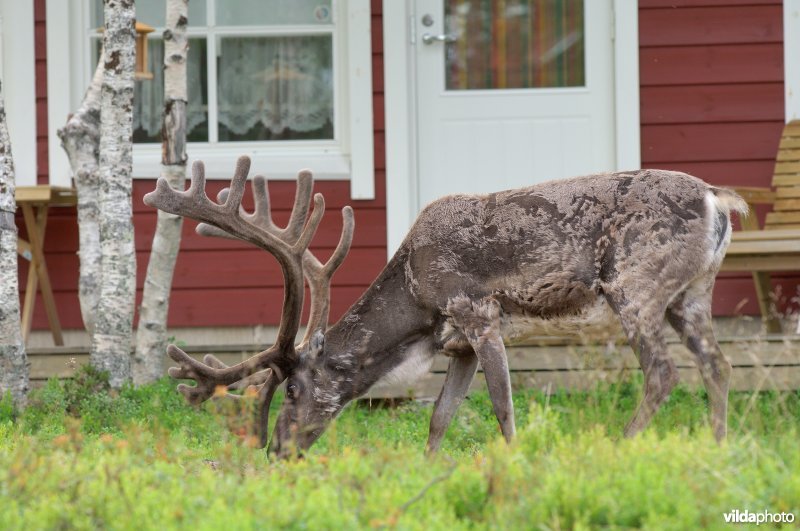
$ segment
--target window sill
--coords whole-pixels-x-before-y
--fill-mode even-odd
[[[239,143],[232,145],[215,145],[198,143],[187,145],[188,167],[197,159],[205,163],[205,175],[207,179],[231,180],[237,158],[246,154],[252,161],[250,175],[262,174],[270,180],[294,180],[301,169],[311,169],[316,180],[350,180],[351,172],[350,156],[343,153],[335,146],[310,148],[284,147],[277,150],[273,147],[264,148],[263,144]],[[161,173],[161,148],[158,144],[134,146],[133,163],[133,177],[139,179],[156,179]]]

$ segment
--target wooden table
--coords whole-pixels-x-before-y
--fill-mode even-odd
[[[15,196],[17,205],[21,208],[29,240],[18,239],[18,254],[30,261],[21,321],[23,340],[27,342],[30,332],[37,291],[41,291],[50,328],[56,345],[63,345],[63,338],[43,250],[43,246],[49,210],[50,206],[73,206],[77,204],[76,189],[44,185],[37,186],[21,186],[16,188]]]

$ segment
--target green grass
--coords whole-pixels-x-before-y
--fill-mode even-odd
[[[666,529],[725,528],[723,513],[733,509],[800,513],[800,393],[731,394],[730,438],[722,447],[713,442],[707,422],[705,395],[678,388],[643,435],[628,441],[620,436],[640,394],[639,381],[585,393],[545,395],[531,391],[515,393],[518,437],[510,447],[501,441],[486,393],[475,394],[461,407],[438,456],[426,457],[423,452],[432,405],[407,401],[395,407],[361,403],[349,407],[302,461],[277,462],[242,443],[248,416],[212,404],[197,410],[186,405],[169,380],[141,388],[109,392],[102,376],[86,370],[72,383],[50,382],[32,395],[30,407],[18,416],[6,401],[0,401],[0,529],[170,529],[342,529],[373,528],[424,529],[556,529],[627,528]]]

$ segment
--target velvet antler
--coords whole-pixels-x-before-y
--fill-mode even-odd
[[[319,194],[314,195],[312,213],[307,221],[313,186],[311,172],[302,170],[298,175],[295,201],[288,225],[284,228],[276,227],[271,217],[266,181],[261,175],[253,179],[255,208],[252,214],[245,211],[241,205],[250,164],[249,157],[239,157],[230,186],[218,194],[217,202],[210,201],[205,192],[204,165],[195,161],[192,170],[192,180],[188,191],[176,191],[163,179],[159,179],[156,189],[144,197],[145,203],[165,211],[200,221],[196,231],[201,235],[226,237],[247,241],[271,253],[279,262],[285,281],[284,304],[276,342],[272,347],[230,368],[210,354],[200,363],[172,344],[167,348],[168,355],[180,365],[169,369],[172,378],[195,380],[196,386],[178,385],[179,389],[190,403],[198,404],[212,397],[218,385],[240,390],[253,384],[258,392],[259,404],[257,421],[261,445],[266,445],[269,404],[274,391],[298,362],[298,355],[294,342],[299,328],[303,302],[303,278],[308,282],[312,298],[311,316],[305,336],[299,348],[308,348],[313,332],[326,329],[330,303],[330,281],[333,274],[343,261],[351,244],[354,224],[352,208],[343,208],[343,232],[336,250],[324,265],[307,250],[321,221],[324,211],[324,198]]]
[[[307,346],[312,335],[318,330],[324,332],[327,327],[330,307],[330,283],[333,275],[346,257],[351,245],[354,229],[353,209],[349,206],[342,208],[343,225],[342,234],[335,250],[328,260],[323,265],[309,250],[305,251],[302,264],[305,279],[309,286],[311,301],[310,315],[301,347]],[[252,182],[255,206],[253,214],[249,214],[242,208],[240,214],[261,229],[287,241],[298,238],[308,211],[309,200],[313,186],[313,179],[309,171],[301,171],[298,176],[294,205],[290,219],[286,227],[282,228],[275,225],[270,214],[270,205],[266,179],[262,176],[255,176]],[[240,238],[216,226],[206,223],[202,223],[197,226],[196,232],[201,235],[236,239]],[[218,201],[225,202],[231,192],[226,187],[217,196]]]

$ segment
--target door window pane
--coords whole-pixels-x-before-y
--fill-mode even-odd
[[[332,0],[227,0],[221,1],[217,0],[216,24],[221,26],[232,25],[256,25],[317,24],[333,24]]]
[[[447,33],[458,38],[456,42],[447,44],[445,50],[446,85],[447,90],[545,88],[585,86],[584,20],[584,0],[445,0],[445,25]]]
[[[319,139],[332,139],[334,135],[333,124],[333,96],[332,39],[331,35],[287,37],[225,37],[220,39],[218,66],[218,117],[220,141]]]
[[[137,21],[141,22],[154,27],[164,27],[166,24],[166,0],[136,0],[135,4],[136,16]],[[206,4],[205,0],[190,0],[188,4],[189,14],[189,26],[206,26]],[[92,4],[91,11],[91,23],[93,28],[98,28],[103,26],[103,0],[91,0]]]

